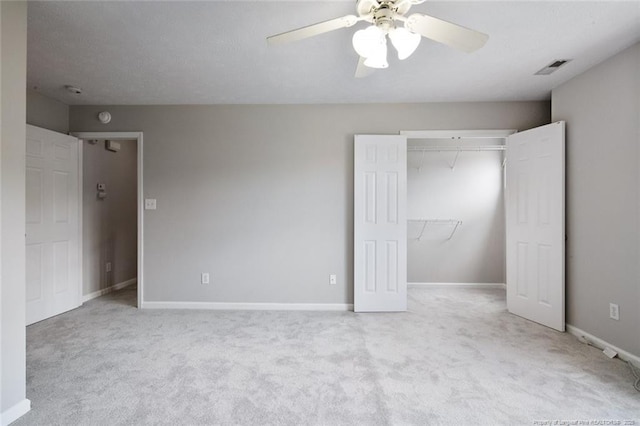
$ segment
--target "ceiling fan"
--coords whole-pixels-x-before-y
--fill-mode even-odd
[[[353,47],[360,57],[355,77],[363,77],[369,74],[372,68],[388,68],[387,55],[387,35],[397,52],[400,60],[406,59],[416,50],[421,40],[421,36],[468,53],[475,51],[483,46],[489,38],[486,34],[427,15],[416,13],[405,16],[412,5],[423,3],[426,0],[357,0],[356,7],[358,16],[349,15],[314,24],[290,31],[268,37],[268,43],[274,45],[296,41],[343,28],[350,27],[361,21],[370,22],[370,26],[355,32],[352,39]],[[403,26],[397,26],[396,21],[402,22]]]

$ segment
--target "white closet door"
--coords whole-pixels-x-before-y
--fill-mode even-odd
[[[354,312],[393,311],[407,311],[407,236],[406,205],[407,165],[406,160],[407,144],[405,136],[355,135],[354,192]]]
[[[551,124],[515,134],[507,138],[506,194],[507,280],[507,307],[510,312],[560,331],[565,331],[565,127],[564,121]]]
[[[76,138],[28,125],[26,147],[26,305],[27,325],[61,313],[80,306],[79,223],[78,141]]]

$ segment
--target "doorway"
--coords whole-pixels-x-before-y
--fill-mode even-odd
[[[408,283],[409,287],[426,286],[505,287],[505,214],[504,195],[505,137],[514,131],[506,130],[492,133],[483,132],[476,134],[469,132],[417,132],[408,135],[407,148],[407,253]]]
[[[137,165],[137,140],[112,140],[90,139],[81,141],[83,157],[82,187],[83,193],[82,211],[83,219],[82,245],[83,273],[83,302],[123,288],[137,284]]]
[[[137,307],[141,308],[143,292],[143,212],[142,205],[143,183],[142,179],[143,149],[143,136],[141,132],[78,132],[73,135],[81,140],[83,153],[83,257],[84,301],[137,283]]]

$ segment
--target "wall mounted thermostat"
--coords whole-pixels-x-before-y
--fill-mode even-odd
[[[106,188],[106,184],[104,183],[98,183],[97,186],[97,198],[101,200],[106,198],[107,196]]]

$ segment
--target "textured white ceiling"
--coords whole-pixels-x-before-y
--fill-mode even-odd
[[[355,1],[307,1],[95,2],[30,2],[28,28],[28,84],[44,94],[69,104],[231,104],[413,102],[526,100],[548,99],[552,88],[640,40],[640,0],[624,2],[526,2],[482,2],[430,1],[413,7],[411,11],[430,14],[489,34],[490,38],[485,47],[472,54],[465,54],[424,39],[415,54],[404,62],[394,59],[390,48],[390,68],[363,79],[353,78],[357,60],[350,41],[356,26],[287,45],[267,46],[265,36],[355,12]],[[554,60],[567,58],[574,60],[551,76],[533,76],[535,72]],[[71,95],[62,88],[66,84],[82,87],[84,93],[79,96]]]

